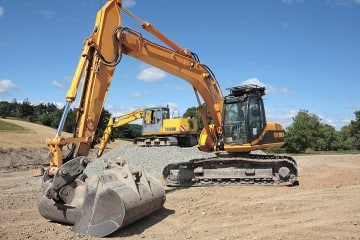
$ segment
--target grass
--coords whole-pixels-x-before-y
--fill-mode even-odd
[[[11,123],[0,120],[0,132],[13,131],[23,131],[26,129],[21,126]]]
[[[46,139],[55,135],[55,129],[23,120],[10,118],[6,118],[4,119],[0,119],[0,146],[3,148],[20,148],[24,147],[28,148],[30,147],[34,148],[38,148],[46,147]],[[68,134],[64,133],[64,137],[68,137]]]

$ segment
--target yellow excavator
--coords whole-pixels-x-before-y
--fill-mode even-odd
[[[84,45],[76,71],[66,97],[66,102],[62,117],[55,136],[46,140],[51,153],[50,165],[43,177],[44,194],[37,205],[41,215],[50,220],[73,225],[73,231],[99,237],[107,235],[163,207],[166,198],[164,188],[161,183],[141,170],[128,165],[125,159],[103,159],[103,171],[93,171],[92,165],[99,161],[89,162],[87,158],[107,93],[116,67],[124,54],[163,70],[188,82],[193,87],[204,127],[199,138],[198,150],[217,153],[217,157],[193,160],[164,166],[163,176],[169,186],[200,186],[234,184],[296,185],[298,175],[296,162],[290,156],[279,156],[253,153],[252,151],[282,146],[284,142],[284,129],[281,124],[266,121],[262,97],[265,93],[265,88],[256,86],[231,87],[229,95],[224,96],[215,77],[210,68],[200,62],[196,54],[177,45],[149,23],[141,20],[124,8],[121,0],[108,0],[98,12],[92,34],[84,41]],[[67,139],[61,135],[64,123],[71,105],[75,100],[80,83],[82,88],[77,111],[76,126],[73,137]],[[143,29],[149,32],[167,46],[163,46],[145,39],[140,32],[121,25],[121,16],[122,12],[139,22]],[[64,145],[71,151],[64,155]]]
[[[98,147],[97,156],[100,157],[103,153],[110,138],[113,128],[119,127],[139,119],[143,119],[142,135],[134,139],[134,144],[141,147],[177,146],[184,147],[189,147],[197,145],[198,125],[197,120],[192,117],[184,118],[176,117],[170,118],[170,109],[167,107],[153,107],[155,108],[138,109],[125,114],[110,117]]]

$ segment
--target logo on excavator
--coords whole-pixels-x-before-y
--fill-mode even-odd
[[[183,125],[180,126],[180,131],[184,132],[187,131],[186,127]]]
[[[283,138],[284,136],[284,132],[274,132],[274,138]]]

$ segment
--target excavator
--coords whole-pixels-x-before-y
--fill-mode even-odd
[[[108,0],[97,13],[93,32],[84,42],[83,49],[69,89],[66,94],[66,102],[60,122],[55,135],[46,140],[50,153],[50,166],[45,172],[43,178],[44,193],[38,204],[38,210],[42,216],[52,221],[73,225],[74,232],[100,237],[105,236],[162,208],[166,198],[164,187],[156,178],[147,175],[143,169],[130,165],[121,157],[114,159],[103,159],[101,172],[92,166],[100,161],[90,161],[88,156],[106,96],[110,86],[115,69],[124,55],[129,56],[160,69],[188,82],[193,88],[204,127],[199,137],[198,150],[217,153],[217,157],[198,159],[164,166],[163,177],[169,186],[200,186],[232,184],[298,185],[297,163],[291,157],[254,153],[253,151],[282,146],[284,142],[284,129],[281,124],[266,121],[262,97],[265,93],[265,89],[257,86],[241,86],[231,88],[228,96],[223,96],[220,86],[210,68],[200,62],[196,54],[177,45],[148,22],[142,21],[123,7],[121,0]],[[82,85],[73,137],[65,138],[61,133],[71,105],[75,101],[79,85]],[[121,13],[125,13],[141,25],[143,29],[158,39],[163,45],[145,39],[140,32],[122,25]],[[65,154],[65,145],[69,151]]]
[[[197,120],[193,117],[185,118],[176,117],[170,118],[170,111],[169,107],[155,107],[153,108],[137,109],[128,113],[110,117],[104,132],[101,138],[98,149],[97,156],[100,157],[103,153],[110,138],[113,128],[119,127],[139,119],[143,119],[143,127],[141,136],[134,139],[134,144],[141,147],[175,146],[186,147],[194,146],[197,144],[198,126]]]

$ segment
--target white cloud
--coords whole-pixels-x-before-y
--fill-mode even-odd
[[[268,94],[269,93],[273,93],[275,92],[275,88],[272,86],[264,83],[258,79],[256,78],[250,78],[252,79],[248,79],[242,82],[241,85],[256,85],[261,87],[265,87]]]
[[[183,85],[177,85],[176,84],[175,89],[181,91],[186,89],[187,88]]]
[[[163,107],[168,107],[170,111],[170,117],[173,118],[181,117],[182,115],[180,111],[179,107],[176,103],[170,102],[163,104]]]
[[[305,1],[303,0],[282,0],[282,3],[290,5],[291,4],[298,3],[302,3]]]
[[[73,77],[69,76],[65,76],[64,79],[66,81],[72,81]]]
[[[146,104],[145,104],[143,108],[152,108],[157,107],[159,106],[152,103],[148,103]]]
[[[115,105],[110,104],[105,107],[107,111],[108,110],[111,111],[118,110],[118,107]]]
[[[63,89],[64,87],[62,84],[55,80],[53,80],[52,83],[55,87]]]
[[[289,27],[289,24],[286,22],[282,22],[281,24],[281,28],[286,29],[290,28]]]
[[[257,85],[261,87],[265,87],[267,85],[259,80],[260,79],[254,78],[250,78],[252,79],[248,79],[242,82],[241,84],[244,85],[252,84]]]
[[[3,79],[5,80],[0,80],[0,96],[3,96],[10,95],[9,92],[11,90],[16,90],[17,88],[17,86],[10,80],[9,80]]]
[[[289,88],[284,88],[286,87],[279,89],[280,92],[286,95],[291,95],[294,94],[287,89]]]
[[[169,103],[165,103],[164,106],[171,108],[177,108],[178,106],[176,103],[168,102]]]
[[[182,85],[171,85],[167,83],[166,83],[162,85],[164,88],[171,90],[181,91],[186,90],[186,86]]]
[[[55,13],[51,11],[45,10],[40,10],[39,13],[43,16],[47,18],[51,18],[51,17],[55,16]]]
[[[65,105],[65,103],[61,102],[52,102],[53,104],[57,106],[58,109],[62,109]],[[74,103],[71,107],[73,110],[75,107],[76,106],[79,104],[74,105]]]
[[[130,108],[123,106],[121,106],[110,104],[106,106],[105,105],[105,109],[109,111],[115,116],[126,114],[135,110],[135,108]]]
[[[339,121],[342,125],[346,125],[350,124],[353,119],[354,121],[354,118],[349,116],[344,115],[340,115],[342,116],[339,116]]]
[[[127,8],[131,8],[135,6],[136,5],[136,1],[134,0],[123,0],[123,2],[122,2],[124,7]]]
[[[342,6],[346,7],[354,5],[360,5],[360,0],[327,0],[327,4],[337,6]]]
[[[273,122],[277,122],[281,124],[285,127],[288,127],[292,122],[294,117],[298,114],[299,110],[289,109],[284,109],[287,107],[276,106],[278,107],[274,108],[266,107],[266,117],[267,121]]]
[[[144,68],[137,76],[136,78],[139,80],[141,80],[147,82],[153,82],[158,81],[166,77],[166,73],[163,71],[157,68],[148,66],[149,67]]]
[[[131,93],[131,98],[136,99],[142,98],[144,94],[144,93],[137,91]]]
[[[4,8],[0,6],[0,16],[1,18],[4,14]]]
[[[251,84],[266,88],[266,93],[282,93],[286,95],[294,95],[294,93],[289,90],[289,89],[285,87],[279,88],[277,88],[271,85],[265,83],[256,78],[253,78],[246,80],[241,83],[241,85],[247,85]]]

